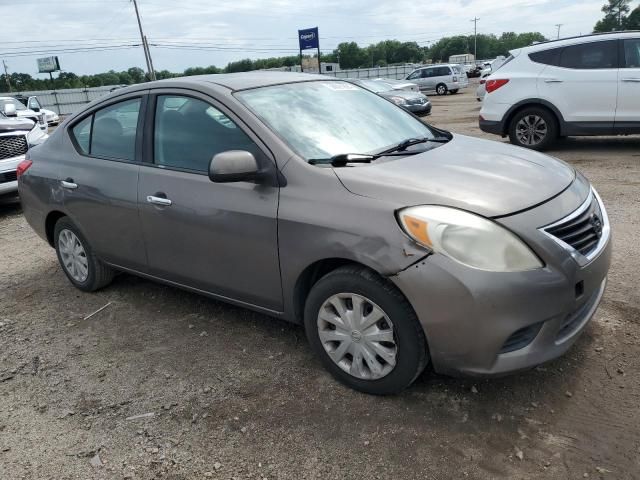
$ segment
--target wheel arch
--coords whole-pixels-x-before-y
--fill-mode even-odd
[[[46,238],[50,246],[54,248],[54,234],[55,226],[59,219],[68,216],[64,212],[57,210],[53,210],[47,214],[45,221],[45,230]]]
[[[546,100],[537,98],[534,98],[521,101],[513,105],[507,112],[504,118],[505,119],[502,125],[502,135],[504,136],[508,134],[511,121],[516,114],[526,108],[531,107],[542,107],[549,111],[555,118],[557,122],[559,135],[564,135],[565,129],[565,121],[560,111],[550,102]]]

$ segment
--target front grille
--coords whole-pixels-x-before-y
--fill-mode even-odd
[[[543,321],[520,329],[513,333],[505,342],[499,352],[501,354],[511,352],[525,347],[530,344],[537,335],[541,328]]]
[[[602,235],[604,223],[602,214],[595,196],[591,195],[591,200],[587,207],[577,215],[568,217],[567,221],[562,221],[544,229],[546,232],[560,240],[585,256],[595,250]]]
[[[22,155],[26,153],[28,149],[27,141],[25,135],[13,135],[11,136],[0,136],[0,160],[14,157]]]
[[[10,172],[0,173],[0,184],[5,183],[12,182],[17,180],[17,174],[14,170]]]

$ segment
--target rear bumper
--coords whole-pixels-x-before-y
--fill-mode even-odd
[[[503,135],[504,133],[503,123],[500,121],[485,120],[484,118],[480,117],[479,120],[479,128],[484,132],[493,134],[498,135]]]

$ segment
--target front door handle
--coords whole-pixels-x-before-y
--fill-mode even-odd
[[[155,205],[166,206],[170,206],[172,205],[172,201],[170,199],[157,196],[154,196],[150,195],[146,197],[148,203],[154,204]]]
[[[551,79],[544,79],[545,83],[562,83],[563,81],[564,80],[553,78],[549,78]]]
[[[636,82],[640,83],[640,78],[623,78],[622,81],[625,82]]]
[[[71,190],[79,188],[78,187],[78,185],[74,182],[72,178],[68,178],[62,181],[61,182],[61,186],[66,189],[71,189]]]

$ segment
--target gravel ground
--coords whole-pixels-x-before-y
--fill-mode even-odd
[[[111,286],[95,294],[84,294],[71,287],[58,265],[53,251],[31,231],[14,202],[0,206],[0,479],[247,479],[374,479],[515,478],[519,479],[640,478],[640,257],[636,254],[640,235],[640,137],[565,139],[552,153],[581,169],[594,183],[609,209],[615,240],[609,286],[600,309],[582,337],[565,357],[522,374],[488,381],[450,379],[427,372],[403,395],[381,398],[360,394],[335,383],[311,354],[300,327],[127,275],[120,275]],[[427,121],[460,133],[485,137],[477,128],[478,105],[471,90],[455,96],[433,97],[434,113]],[[106,308],[89,319],[84,317],[108,304]]]

